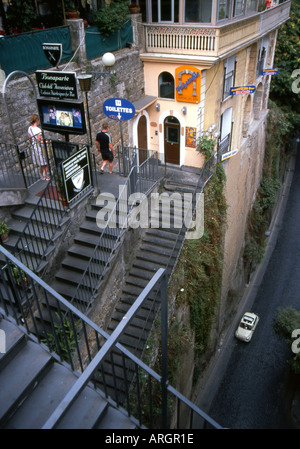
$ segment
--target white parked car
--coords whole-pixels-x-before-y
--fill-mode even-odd
[[[243,316],[235,333],[236,338],[243,341],[248,342],[251,340],[253,334],[256,327],[258,323],[259,319],[258,315],[255,314],[250,312],[246,312]]]

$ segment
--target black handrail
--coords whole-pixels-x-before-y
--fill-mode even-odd
[[[139,309],[141,304],[156,285],[159,279],[166,279],[166,270],[161,270],[148,286],[144,290],[123,319],[120,327],[116,329],[113,335],[109,335],[59,294],[0,245],[0,253],[5,260],[5,264],[0,271],[0,278],[2,285],[0,292],[0,313],[16,324],[27,335],[51,353],[52,357],[70,369],[83,373],[73,389],[68,396],[68,406],[72,403],[74,394],[90,379],[93,383],[99,375],[102,379],[102,384],[107,386],[106,378],[113,376],[114,380],[111,384],[117,386],[118,381],[115,374],[105,373],[103,366],[105,359],[105,354],[114,347],[122,356],[123,361],[121,365],[112,358],[112,362],[119,372],[118,377],[127,378],[130,371],[134,370],[136,378],[135,382],[126,383],[126,400],[122,402],[122,407],[110,397],[108,391],[104,387],[104,392],[99,394],[104,395],[109,403],[116,407],[124,414],[129,417],[136,426],[142,428],[149,427],[153,428],[154,418],[153,394],[164,391],[166,396],[162,402],[160,417],[164,416],[164,420],[156,424],[160,428],[165,425],[169,427],[170,423],[167,399],[175,400],[173,412],[177,417],[176,426],[179,430],[187,427],[194,428],[195,422],[191,416],[197,416],[211,427],[218,429],[223,428],[198,407],[167,383],[166,373],[158,374],[119,343],[119,339],[126,326],[127,320],[130,321]],[[8,280],[12,278],[12,268],[14,264],[27,275],[28,283],[23,282],[16,292],[18,296],[18,311],[16,307],[16,300],[11,293]],[[166,282],[159,285],[161,304],[167,307]],[[188,411],[183,422],[179,413],[180,405],[184,405]],[[162,321],[166,331],[165,321],[168,312],[164,309],[164,317]],[[163,346],[165,349],[167,338],[165,334]],[[53,424],[60,416],[55,415]],[[54,345],[55,351],[49,350]],[[188,423],[187,414],[191,417]],[[55,314],[52,307],[56,309]]]
[[[58,166],[51,177],[47,185],[41,195],[30,216],[27,220],[25,226],[14,247],[13,254],[18,257],[29,267],[34,271],[38,270],[48,248],[52,242],[55,234],[63,219],[67,212],[67,205],[64,201],[64,197],[61,196],[59,184],[57,180],[57,176],[60,171],[60,166]],[[43,227],[40,226],[43,222]]]

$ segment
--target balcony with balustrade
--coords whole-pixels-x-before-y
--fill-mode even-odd
[[[245,1],[215,0],[202,2],[211,8],[209,14],[202,13],[203,20],[199,19],[196,24],[197,11],[193,16],[189,16],[186,7],[181,6],[181,0],[170,1],[174,7],[178,2],[178,15],[171,8],[169,17],[163,17],[162,6],[161,4],[161,13],[156,18],[150,8],[147,20],[144,24],[145,34],[145,51],[141,56],[144,61],[156,61],[183,63],[183,62],[196,63],[208,68],[214,64],[218,59],[226,57],[233,51],[241,49],[278,28],[289,19],[291,0],[273,6],[262,10],[265,6],[261,0],[257,2],[252,0]]]

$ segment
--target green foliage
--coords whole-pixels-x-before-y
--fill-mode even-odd
[[[73,327],[71,321],[68,317],[64,317],[63,325],[58,313],[56,313],[57,320],[54,324],[54,332],[47,332],[47,337],[41,341],[65,360],[69,362],[69,354],[73,355],[76,345],[76,339],[78,343],[77,331],[80,326],[80,320],[77,321]]]
[[[291,127],[285,115],[279,107],[270,100],[269,106],[270,110],[266,130],[266,141],[262,180],[259,188],[257,192],[256,199],[249,214],[248,221],[248,227],[246,235],[244,254],[243,253],[245,267],[251,272],[262,259],[264,255],[266,240],[265,232],[268,228],[281,184],[280,179],[285,170],[286,161],[289,155],[288,146],[288,138]]]
[[[8,233],[10,229],[9,227],[4,221],[0,220],[0,236],[2,236],[7,233]]]
[[[223,258],[223,238],[227,207],[225,198],[223,192],[226,180],[224,170],[221,164],[217,164],[215,175],[211,179],[207,185],[205,191],[205,209],[204,226],[205,230],[204,235],[201,239],[195,240],[189,240],[185,245],[183,254],[186,283],[184,289],[186,300],[190,306],[191,325],[195,335],[195,342],[197,351],[199,355],[205,352],[208,344],[211,330],[214,320],[220,292],[222,276]]]
[[[259,192],[260,196],[260,203],[262,208],[262,212],[272,210],[274,206],[275,205],[278,191],[281,186],[281,182],[277,179],[264,177],[262,181]]]
[[[300,0],[292,0],[290,15],[290,20],[285,23],[279,30],[274,62],[274,67],[281,69],[278,75],[272,77],[270,96],[272,100],[276,101],[277,105],[281,107],[285,113],[287,118],[294,130],[300,127],[300,110],[299,93],[292,92],[292,83],[296,80],[292,76],[294,70],[300,69]]]
[[[199,138],[196,150],[205,156],[205,160],[207,160],[212,156],[216,142],[215,141],[212,137],[205,135],[207,133],[205,133]]]
[[[11,271],[14,281],[19,285],[21,285],[23,279],[23,282],[27,282],[27,275],[24,270],[20,269],[17,265],[14,264],[12,267]]]
[[[94,23],[98,28],[101,34],[104,38],[108,36],[112,33],[121,29],[121,28],[128,19],[129,10],[128,9],[128,1],[124,0],[116,0],[107,5],[100,9],[95,13],[94,18]]]
[[[33,27],[36,19],[35,12],[34,3],[29,0],[12,0],[9,2],[9,6],[7,10],[7,20],[9,28],[17,28],[19,32],[23,32],[30,31]]]
[[[291,348],[291,346],[293,341],[292,336],[292,332],[296,329],[300,329],[300,311],[297,310],[289,306],[285,308],[279,308],[277,312],[277,317],[273,324],[274,331],[278,336],[286,341]],[[290,360],[290,365],[292,369],[296,374],[300,374],[300,352],[292,356]]]

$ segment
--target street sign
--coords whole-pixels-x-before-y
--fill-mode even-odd
[[[256,89],[257,88],[253,85],[249,85],[251,86],[247,86],[231,87],[230,90],[230,95],[250,94],[254,93]]]
[[[43,43],[42,46],[44,52],[48,60],[51,64],[52,66],[57,67],[61,59],[62,55],[62,44],[60,43]]]
[[[279,73],[279,69],[277,68],[273,69],[262,69],[261,71],[261,75],[275,75]]]
[[[236,150],[233,150],[229,152],[223,153],[221,156],[221,160],[222,162],[232,157],[238,153],[238,149],[234,149]]]
[[[125,121],[130,120],[134,116],[135,112],[135,108],[133,104],[125,99],[116,98],[112,98],[105,101],[103,105],[103,111],[108,118],[119,121]]]

